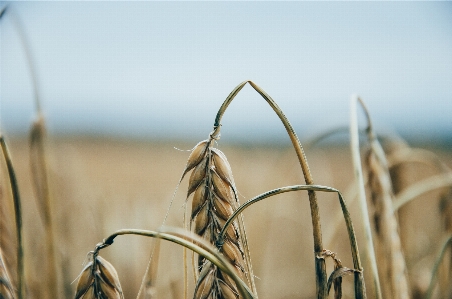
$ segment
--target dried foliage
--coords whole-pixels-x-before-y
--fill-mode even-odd
[[[117,235],[132,234],[168,240],[191,250],[198,254],[194,267],[195,272],[194,299],[255,299],[257,295],[243,220],[243,210],[256,202],[268,197],[291,191],[303,190],[308,192],[313,229],[316,290],[317,298],[325,299],[333,286],[335,298],[343,298],[343,277],[352,273],[355,279],[355,298],[366,298],[363,270],[351,217],[342,194],[336,189],[326,186],[314,185],[303,149],[293,129],[275,102],[259,87],[251,81],[244,81],[233,90],[221,107],[216,118],[214,128],[208,139],[200,142],[192,150],[180,181],[191,172],[185,202],[191,201],[191,211],[185,211],[184,225],[192,230],[168,231],[163,227],[156,231],[148,231],[131,229],[118,231],[97,245],[95,251],[91,252],[91,260],[80,274],[74,298],[125,298],[115,268],[97,254],[99,250],[112,244]],[[278,188],[262,194],[240,206],[231,167],[224,153],[214,146],[219,137],[220,120],[229,103],[248,82],[270,105],[283,122],[296,151],[306,184]],[[367,131],[370,145],[365,158],[368,171],[367,179],[372,205],[372,215],[378,271],[373,287],[379,299],[381,280],[382,298],[410,298],[412,292],[401,242],[398,221],[394,212],[398,198],[394,196],[395,190],[405,196],[403,203],[411,200],[405,191],[404,168],[399,165],[390,172],[385,155],[372,130],[367,110],[369,124]],[[10,159],[5,153],[6,148],[2,142],[2,148],[7,166],[2,168],[2,173],[8,173],[11,184],[11,191],[0,183],[0,298],[25,298],[25,288],[21,242],[13,236],[20,234],[21,216],[8,200],[10,193],[14,199],[14,204],[18,205],[18,189]],[[61,239],[54,240],[53,234],[59,223],[52,224],[52,219],[57,219],[52,212],[50,189],[44,150],[45,124],[38,108],[38,119],[31,129],[29,146],[32,180],[39,212],[44,224],[43,242],[47,250],[46,264],[50,267],[43,267],[43,288],[37,292],[52,297],[58,297],[57,289],[61,289],[62,281],[56,261],[55,246]],[[337,192],[349,236],[353,262],[353,268],[344,267],[334,252],[323,249],[320,216],[315,192]],[[448,238],[435,265],[428,294],[448,298],[452,291],[448,281],[451,277],[452,259],[451,238]],[[447,189],[441,201],[440,212],[445,232],[451,233],[452,227],[452,189]],[[158,268],[154,268],[149,275],[147,290],[154,291]],[[329,257],[334,261],[334,269],[327,280],[325,261]],[[444,188],[452,178],[448,169],[448,176],[438,185],[430,184],[429,188]],[[358,171],[355,166],[355,173],[361,172],[359,192],[364,189],[361,164]],[[35,295],[33,286],[28,285],[30,296]],[[367,215],[368,211],[366,207],[359,212]],[[404,143],[400,150],[410,150]],[[439,267],[445,265],[446,271],[441,272]],[[146,299],[155,295],[146,293]],[[358,155],[359,160],[359,143],[357,143]]]

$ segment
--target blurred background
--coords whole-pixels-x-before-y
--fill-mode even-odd
[[[181,227],[186,200],[187,178],[178,185],[190,149],[211,132],[217,111],[230,92],[243,80],[252,80],[269,94],[283,110],[303,143],[315,183],[340,189],[350,206],[360,248],[364,246],[360,210],[352,201],[357,195],[347,134],[339,134],[332,146],[310,146],[306,141],[332,129],[345,128],[349,125],[351,96],[358,93],[366,103],[378,134],[400,135],[414,145],[427,145],[446,166],[452,169],[452,2],[80,2],[0,2],[0,9],[8,6],[0,21],[0,127],[10,145],[23,203],[25,260],[27,289],[30,298],[50,298],[47,275],[51,270],[46,252],[51,246],[43,241],[46,231],[32,184],[30,145],[27,139],[32,121],[36,118],[36,95],[40,100],[48,134],[45,143],[48,177],[54,228],[59,298],[71,298],[88,252],[100,241],[120,228],[158,229],[168,212],[166,224]],[[258,203],[244,213],[260,298],[311,298],[316,297],[310,212],[306,192],[289,193]],[[228,157],[242,202],[274,188],[304,183],[303,175],[283,125],[260,95],[247,84],[230,105],[222,120],[222,139],[216,144]],[[428,193],[405,206],[400,214],[400,229],[414,298],[424,298],[431,272],[444,232],[442,197],[449,188]],[[122,237],[101,253],[118,271],[126,298],[136,298],[149,258],[151,240],[135,237]],[[325,248],[336,252],[346,267],[351,267],[350,247],[336,194],[322,194],[319,199]],[[182,249],[162,241],[156,291],[159,298],[182,298],[183,287]],[[428,163],[404,163],[398,191],[444,170]],[[4,163],[0,163],[0,183],[7,197],[8,176]],[[354,291],[351,278],[344,278],[344,297],[351,297]],[[369,272],[365,272],[369,298],[374,294]],[[359,111],[361,129],[366,125]],[[363,256],[364,269],[370,269]],[[191,278],[189,294],[194,292]],[[327,263],[328,274],[334,265]]]
[[[232,89],[243,80],[252,80],[269,93],[285,112],[302,139],[335,127],[348,125],[350,96],[356,92],[365,100],[379,130],[394,130],[411,139],[428,139],[450,143],[452,130],[452,2],[128,2],[1,2],[2,7],[8,4],[12,14],[19,18],[26,36],[36,75],[38,91],[51,133],[59,134],[80,134],[124,136],[151,139],[204,138],[211,128],[217,109]],[[25,133],[34,110],[32,81],[24,50],[11,16],[5,15],[1,21],[1,124],[8,133]],[[223,134],[236,141],[288,142],[278,120],[256,92],[246,86],[223,119]]]

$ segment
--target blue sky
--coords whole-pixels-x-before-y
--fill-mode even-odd
[[[30,74],[13,19],[13,14],[19,16],[28,40],[36,71],[40,97],[51,133],[78,133],[140,136],[146,138],[164,137],[197,139],[207,137],[221,103],[236,85],[247,79],[253,80],[273,97],[287,115],[301,138],[308,138],[329,129],[349,124],[349,97],[356,92],[366,101],[377,128],[383,131],[391,130],[424,138],[429,135],[452,136],[452,2],[13,2],[0,22],[1,61],[0,122],[4,132],[26,132],[33,115],[33,92]],[[272,140],[284,133],[284,129],[267,104],[249,87],[245,87],[223,117],[223,139],[248,140]]]

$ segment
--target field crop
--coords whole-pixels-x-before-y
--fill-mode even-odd
[[[156,142],[151,140],[78,136],[53,136],[47,132],[45,113],[35,85],[35,121],[30,125],[29,136],[8,136],[8,132],[0,132],[0,298],[184,298],[207,299],[308,298],[452,298],[452,153],[449,148],[438,148],[428,143],[422,149],[411,145],[398,136],[379,134],[372,122],[372,112],[367,109],[364,100],[355,95],[350,99],[349,144],[329,144],[324,140],[343,129],[336,128],[313,140],[301,143],[295,130],[274,99],[253,81],[246,80],[237,85],[212,114],[213,128],[205,128],[206,140]],[[235,97],[246,85],[262,96],[262,105],[269,105],[287,132],[287,143],[279,146],[256,146],[233,144],[221,138],[222,118]],[[24,46],[34,86],[37,82],[26,39],[17,25]],[[358,126],[358,114],[366,120]]]
[[[331,146],[308,142],[304,158],[308,157],[311,176],[318,184],[303,185],[306,176],[300,169],[300,161],[290,146],[257,148],[230,144],[218,138],[218,130],[211,133],[209,139],[195,147],[192,154],[174,148],[190,149],[194,146],[184,143],[160,143],[121,139],[46,136],[44,120],[40,119],[31,131],[31,139],[10,139],[9,150],[13,160],[2,160],[2,213],[9,214],[2,218],[2,260],[9,276],[2,277],[4,298],[25,298],[74,297],[77,288],[77,298],[86,297],[90,293],[111,298],[140,296],[144,298],[180,298],[184,296],[198,298],[224,298],[248,296],[266,298],[323,298],[322,287],[327,292],[327,279],[332,285],[329,297],[378,297],[380,290],[385,298],[423,298],[427,295],[445,299],[449,297],[450,253],[444,245],[450,233],[450,181],[451,153],[444,149],[415,149],[390,136],[383,136],[383,148],[376,147],[372,129],[368,126],[369,142],[362,138],[362,187],[356,184],[353,150],[345,146]],[[13,162],[22,204],[23,271],[17,265],[15,233],[10,176],[6,161]],[[316,194],[322,250],[313,255],[312,208],[309,194]],[[366,229],[371,229],[377,268],[393,274],[387,277],[380,273],[373,276]],[[219,234],[227,219],[246,202],[247,207],[233,223],[234,230],[225,235]],[[363,225],[362,207],[359,202],[360,188],[365,188],[370,228]],[[192,250],[209,255],[216,263],[196,258],[171,242],[186,246],[201,246]],[[397,289],[383,279],[395,278],[400,282],[399,274],[407,281],[404,287]],[[338,199],[338,190],[347,204],[350,218],[344,222],[344,207]],[[42,211],[44,191],[43,184],[48,184],[48,211]],[[233,275],[224,263],[232,265],[239,275],[232,280],[226,276]],[[249,293],[245,296],[235,279],[241,279]],[[384,154],[384,165],[378,157],[367,158],[375,150],[375,155]],[[199,219],[202,209],[213,209],[203,217],[210,220]],[[190,230],[204,237],[211,245],[190,234]],[[24,294],[17,287],[22,271]],[[246,234],[247,240],[235,241],[231,237],[241,237]],[[198,195],[204,189],[213,195]],[[221,249],[227,241],[232,249]],[[130,234],[155,237],[122,236]],[[323,271],[317,260],[324,262]],[[52,224],[50,239],[48,222]],[[223,196],[233,196],[225,202]],[[215,245],[221,250],[215,254]],[[152,254],[149,271],[147,265]],[[213,230],[206,235],[206,228]],[[223,201],[220,207],[215,201]],[[188,177],[181,179],[182,172]]]

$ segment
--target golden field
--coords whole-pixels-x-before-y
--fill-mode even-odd
[[[66,138],[49,136],[46,145],[52,200],[52,214],[55,227],[61,298],[70,298],[74,296],[77,278],[87,259],[87,253],[114,231],[125,228],[157,229],[161,226],[176,189],[174,200],[165,225],[182,227],[183,211],[187,187],[187,178],[177,187],[191,148],[200,140],[184,141],[158,142],[101,138],[76,137]],[[245,221],[259,298],[315,298],[315,281],[312,227],[307,192],[299,191],[276,196],[257,203],[245,211]],[[264,147],[231,145],[220,139],[217,146],[228,158],[242,203],[259,194],[275,188],[305,183],[294,151],[292,147]],[[425,291],[429,282],[433,265],[445,235],[439,205],[442,189],[424,194],[402,208],[399,215],[400,228],[412,289]],[[48,272],[44,250],[43,227],[31,183],[28,141],[23,138],[7,139],[17,173],[23,208],[25,264],[28,291],[32,298],[47,298],[46,290],[42,287]],[[319,147],[304,147],[315,184],[338,188],[344,195],[352,214],[365,271],[368,267],[363,248],[363,236],[355,193],[350,149],[346,146],[323,146]],[[135,298],[147,265],[153,240],[137,236],[121,236],[116,238],[113,245],[101,251],[101,255],[113,264],[118,272],[125,298]],[[318,193],[325,248],[335,252],[346,267],[353,267],[344,220],[336,221],[341,211],[336,195],[332,193]],[[181,247],[161,240],[156,285],[156,298],[183,298],[183,263]],[[439,172],[435,167],[411,162],[405,169],[405,186]],[[449,149],[430,149],[452,168],[452,153]],[[353,295],[353,277],[348,275],[343,282],[345,299]],[[368,273],[364,272],[369,299],[373,298]],[[327,261],[328,274],[333,270],[333,262]],[[190,275],[191,288],[188,294],[193,294],[193,279]],[[5,172],[1,179],[5,185]]]

